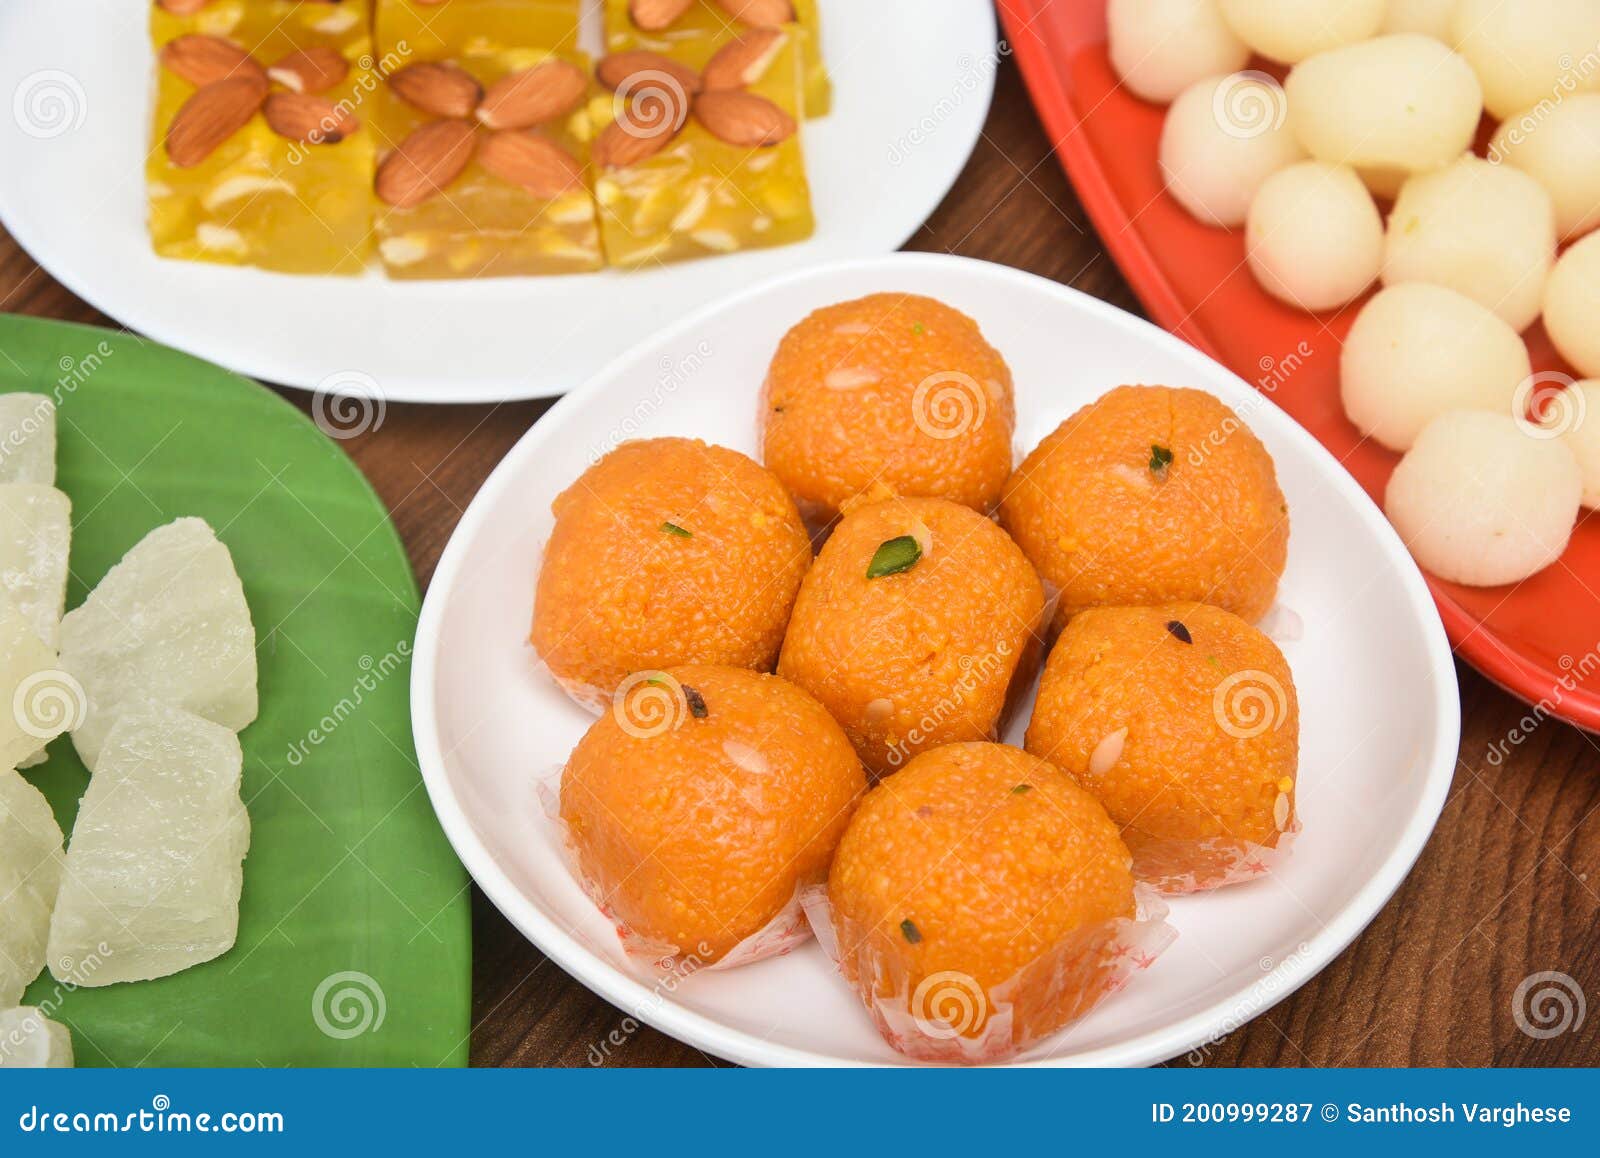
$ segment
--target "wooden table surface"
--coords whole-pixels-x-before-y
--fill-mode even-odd
[[[1553,1037],[1520,1030],[1512,1005],[1524,980],[1539,972],[1564,974],[1556,983],[1600,1003],[1600,747],[1595,738],[1547,719],[1501,758],[1498,747],[1529,710],[1464,666],[1460,670],[1465,726],[1454,785],[1437,830],[1413,873],[1365,933],[1305,988],[1196,1057],[1175,1059],[1173,1065],[1600,1065],[1600,1008]],[[1068,283],[1131,311],[1142,313],[1053,158],[1013,63],[1005,62],[983,140],[955,188],[908,248],[965,255],[1010,265]],[[474,890],[474,1065],[705,1065],[722,1063],[637,1023],[569,978],[526,941]],[[389,406],[381,429],[343,444],[388,504],[424,586],[460,515],[489,471],[549,405],[536,402],[489,406]],[[55,282],[0,230],[0,310],[115,326]],[[291,389],[285,396],[305,409],[309,397]]]

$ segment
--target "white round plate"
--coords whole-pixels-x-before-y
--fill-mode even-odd
[[[250,376],[295,387],[374,391],[387,401],[480,402],[552,396],[570,390],[621,351],[705,303],[777,275],[823,262],[892,252],[912,236],[942,200],[971,154],[989,107],[997,59],[995,17],[990,0],[940,0],[935,18],[924,0],[822,0],[824,52],[836,86],[833,114],[803,127],[818,229],[806,243],[625,273],[433,282],[388,282],[375,269],[358,278],[306,277],[158,259],[145,232],[145,178],[152,65],[147,29],[148,0],[8,0],[0,5],[0,93],[12,115],[0,114],[0,221],[39,264],[79,296],[133,330]],[[598,48],[598,12],[591,12],[591,45]]]
[[[1419,855],[1447,796],[1459,740],[1459,707],[1452,655],[1420,574],[1381,513],[1319,443],[1243,381],[1179,340],[1100,301],[1009,268],[949,257],[897,255],[813,270],[770,283],[696,314],[622,357],[557,405],[530,430],[480,490],[444,553],[425,601],[414,657],[413,714],[419,759],[437,814],[469,870],[500,910],[565,970],[624,1011],[716,1056],[748,1064],[894,1063],[898,1060],[814,943],[789,956],[652,989],[626,960],[612,929],[570,876],[536,794],[536,779],[564,760],[591,720],[542,673],[525,641],[542,546],[552,529],[551,501],[603,452],[625,438],[684,434],[757,455],[757,390],[784,331],[814,308],[873,292],[908,291],[934,295],[973,316],[1015,371],[1019,449],[1029,448],[1075,409],[1121,382],[1168,383],[1208,389],[1234,407],[1273,453],[1294,527],[1279,603],[1304,622],[1299,638],[1281,644],[1295,675],[1303,715],[1298,801],[1305,828],[1279,871],[1256,882],[1171,902],[1177,942],[1150,968],[1080,1022],[1022,1056],[1032,1064],[1144,1064],[1178,1056],[1236,1028],[1321,970],[1379,911]]]

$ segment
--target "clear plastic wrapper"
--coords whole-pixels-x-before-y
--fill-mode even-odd
[[[898,1052],[917,1061],[948,1064],[987,1064],[1007,1061],[1085,1015],[1104,998],[1122,989],[1135,974],[1149,967],[1175,939],[1178,932],[1166,922],[1167,907],[1152,890],[1136,888],[1137,918],[1119,918],[1079,929],[1002,983],[986,988],[967,974],[949,970],[914,979],[897,960],[873,951],[871,937],[846,929],[842,941],[856,945],[849,957],[843,956],[825,884],[804,890],[801,901],[820,946],[860,995],[881,1035]]]
[[[1291,816],[1289,826],[1281,833],[1273,846],[1219,837],[1205,840],[1134,840],[1129,845],[1134,858],[1133,871],[1139,881],[1163,895],[1174,896],[1210,890],[1254,880],[1276,870],[1291,853],[1294,840],[1302,825]]]
[[[725,970],[788,954],[811,938],[812,930],[802,905],[802,895],[816,884],[810,881],[797,886],[793,899],[764,926],[713,963],[705,963],[694,946],[682,947],[638,932],[621,920],[606,900],[604,890],[582,870],[568,827],[560,814],[560,787],[564,766],[557,766],[538,780],[537,789],[540,807],[552,824],[556,826],[567,867],[592,902],[612,924],[627,958],[645,972],[683,976],[691,972]]]

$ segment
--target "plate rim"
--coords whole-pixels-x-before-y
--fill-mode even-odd
[[[528,900],[490,854],[449,783],[433,699],[444,610],[459,579],[468,546],[511,485],[516,461],[533,454],[546,434],[536,422],[509,451],[485,481],[451,535],[427,588],[414,649],[411,691],[414,739],[428,795],[458,856],[494,906],[568,975],[607,1001],[669,1035],[716,1056],[745,1065],[873,1067],[892,1064],[840,1058],[760,1039],[675,1003],[652,1001],[652,991],[591,951]],[[1420,802],[1391,851],[1355,897],[1307,943],[1306,951],[1289,956],[1242,990],[1227,993],[1198,1013],[1125,1042],[1064,1058],[1042,1058],[1009,1064],[1027,1067],[1146,1065],[1176,1057],[1237,1027],[1231,1024],[1250,993],[1265,995],[1248,1017],[1258,1017],[1322,970],[1370,924],[1406,878],[1434,830],[1453,779],[1460,732],[1459,694],[1449,646],[1419,569],[1381,511],[1324,447],[1268,399],[1263,399],[1303,454],[1318,462],[1330,486],[1343,496],[1390,556],[1407,601],[1418,622],[1436,678],[1433,682],[1434,735],[1419,761],[1426,777]],[[958,269],[1011,282],[1070,303],[1110,324],[1134,327],[1156,345],[1178,345],[1192,358],[1196,349],[1158,327],[1071,287],[1010,267],[951,255],[901,253],[875,258],[828,263],[760,283],[694,312],[619,356],[555,404],[541,422],[558,421],[627,368],[641,350],[667,344],[692,332],[709,318],[797,282],[846,274]]]
[[[92,270],[65,267],[46,234],[31,229],[25,217],[19,228],[15,207],[6,195],[7,183],[0,180],[0,223],[34,264],[88,305],[123,329],[248,378],[321,395],[328,379],[309,373],[283,373],[294,365],[263,360],[247,366],[231,360],[227,339],[221,336],[197,343],[187,341],[176,324],[150,324],[137,300],[131,300],[132,309],[111,309],[103,300],[117,281],[114,272],[96,282]],[[386,378],[381,395],[384,402],[437,405],[509,403],[561,398],[562,390],[550,384],[530,385],[517,366],[508,366],[497,374],[473,379],[470,385],[445,391],[428,386],[429,382],[449,379],[449,374]],[[969,167],[993,104],[998,69],[980,70],[975,105],[981,113],[959,141],[962,160],[937,185],[928,185],[918,203],[927,202],[888,252],[894,252],[917,235]],[[476,281],[543,284],[617,273],[609,268],[594,273],[490,279],[444,279],[412,281],[373,277],[374,263],[362,275],[333,279],[315,275],[295,275],[244,267],[215,266],[224,273],[277,278],[371,282],[399,293],[442,286],[469,287]],[[999,42],[999,24],[994,5],[986,0],[970,0],[970,17],[981,25],[982,42],[992,54]],[[829,117],[841,115],[837,103]],[[13,19],[25,19],[19,7]],[[0,11],[0,29],[5,27],[4,13]],[[237,293],[247,296],[248,286]]]
[[[1131,220],[1112,187],[1086,134],[1079,131],[1086,118],[1063,88],[1059,77],[1070,70],[1064,55],[1053,60],[1038,33],[1018,35],[1032,22],[1023,14],[1037,14],[1044,5],[1038,0],[998,0],[999,13],[1035,108],[1054,143],[1054,150],[1109,255],[1155,321],[1223,365],[1208,341],[1194,327],[1160,265],[1131,224]],[[1548,713],[1588,732],[1600,732],[1600,691],[1565,687],[1564,675],[1527,656],[1465,610],[1439,581],[1424,571],[1423,577],[1453,648],[1473,668],[1510,695],[1528,705],[1547,705]]]

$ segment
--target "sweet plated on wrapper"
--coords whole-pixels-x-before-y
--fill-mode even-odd
[[[966,507],[941,499],[864,498],[849,504],[801,585],[779,660],[778,673],[813,694],[843,726],[872,776],[884,776],[902,767],[920,751],[958,741],[997,740],[1014,685],[1027,683],[1036,671],[1047,608],[1043,585],[1022,552],[995,523]]]
[[[70,1031],[64,1026],[49,1019],[41,1009],[30,1007],[0,1009],[0,1069],[13,1068],[22,1069],[73,1068],[74,1056]]]
[[[25,990],[45,967],[47,938],[63,865],[63,834],[45,797],[16,771],[0,770],[0,1011],[18,1006]]]
[[[744,964],[788,949],[807,934],[797,898],[802,887],[821,881],[866,781],[863,770],[842,730],[809,694],[775,676],[728,667],[690,666],[636,673],[617,691],[612,710],[596,720],[570,757],[561,779],[559,813],[578,874],[597,904],[614,920],[629,952],[653,962],[693,960],[695,966]]]
[[[599,712],[610,705],[614,693],[632,673],[698,663],[772,670],[798,589],[811,559],[811,542],[788,494],[770,473],[738,452],[688,439],[663,438],[623,443],[600,460],[554,502],[555,527],[541,562],[530,638],[535,651],[556,680],[578,701]]]
[[[1130,856],[1103,807],[1055,766],[1006,745],[961,742],[923,753],[866,795],[844,835],[825,889],[808,894],[806,907],[818,936],[891,1045],[919,1061],[1001,1062],[1074,1021],[1152,962],[1174,937],[1157,904],[1141,909],[1129,868]]]
[[[1086,608],[1070,620],[1048,657],[1026,738],[1027,751],[1063,769],[1104,805],[1132,853],[1134,875],[1165,893],[1192,893],[1264,874],[1298,827],[1294,804],[1298,774],[1299,710],[1292,674],[1279,649],[1268,637],[1228,611],[1202,604],[1180,603],[1145,607]]]
[[[999,519],[1044,577],[1060,591],[1058,625],[1083,607],[1191,601],[1210,602],[1255,622],[1272,607],[1286,559],[1290,520],[1271,458],[1255,435],[1228,407],[1206,392],[1161,386],[1121,386],[1070,416],[1030,453],[1007,484]]]
[[[817,310],[788,330],[774,355],[764,384],[761,416],[764,459],[810,514],[830,519],[849,498],[880,484],[903,496],[949,499],[987,514],[999,500],[1012,466],[1011,444],[1015,423],[1012,375],[1002,356],[986,341],[974,320],[941,302],[911,293],[876,294]]]
[[[1238,614],[1280,620],[1284,640],[1296,638],[1296,615],[1274,604],[1287,559],[1288,511],[1271,456],[1237,413],[1206,392],[1165,386],[1117,386],[1060,423],[1013,473],[1011,372],[972,319],[933,298],[888,292],[817,309],[782,335],[759,393],[750,385],[767,467],[728,449],[674,436],[621,443],[559,495],[539,569],[531,644],[540,666],[568,693],[601,713],[542,796],[578,885],[616,930],[628,958],[680,975],[744,965],[791,950],[812,930],[889,1045],[914,1060],[1003,1062],[1078,1019],[1156,957],[1173,938],[1159,894],[1206,891],[1268,873],[1298,832],[1299,718],[1293,675],[1277,645]],[[966,408],[929,404],[927,382],[970,384]],[[1024,750],[997,742],[1018,710],[1032,712]],[[792,493],[824,524],[816,558]],[[1027,702],[1050,631],[1060,631],[1033,704]]]

